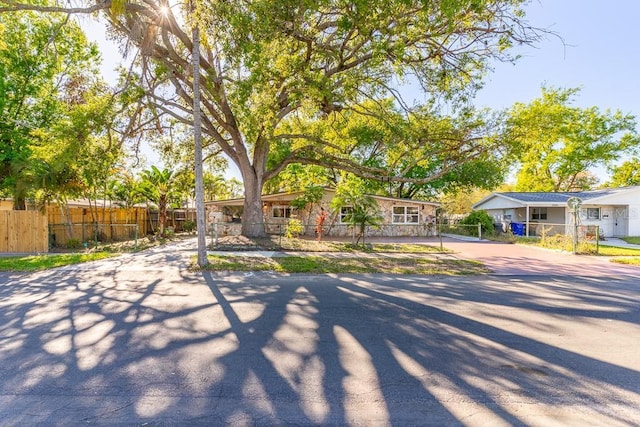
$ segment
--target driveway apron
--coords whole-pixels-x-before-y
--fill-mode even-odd
[[[640,268],[611,262],[609,257],[577,255],[570,253],[520,245],[486,241],[466,241],[447,239],[443,242],[445,247],[455,251],[455,257],[480,261],[484,264],[496,275],[539,275],[562,276],[599,277],[610,276],[640,276]]]

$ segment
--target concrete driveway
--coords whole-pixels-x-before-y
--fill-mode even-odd
[[[537,275],[598,277],[611,276],[633,276],[640,277],[640,267],[611,263],[609,257],[577,255],[570,253],[528,246],[488,241],[459,240],[447,238],[443,242],[446,247],[454,251],[457,257],[481,261],[497,275]],[[438,244],[433,240],[428,240],[429,244]]]
[[[279,275],[275,274],[193,273],[186,269],[188,257],[193,254],[193,243],[186,243],[104,261],[28,275],[0,274],[0,425],[287,425],[592,425],[625,426],[640,424],[640,281],[632,275],[561,276],[495,275],[456,278],[382,275]]]

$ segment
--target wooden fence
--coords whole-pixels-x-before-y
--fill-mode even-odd
[[[104,209],[101,207],[92,215],[90,209],[86,206],[75,206],[71,205],[66,208],[61,209],[57,204],[52,204],[47,207],[48,222],[52,226],[56,226],[64,224],[73,224],[80,229],[80,227],[88,227],[91,223],[110,224],[138,224],[140,234],[145,235],[147,231],[147,215],[146,208],[142,207],[138,207],[127,209],[119,207],[114,207],[110,209]],[[74,237],[80,238],[78,235]]]
[[[48,252],[48,221],[46,216],[36,211],[0,211],[0,252],[19,253],[33,253]]]

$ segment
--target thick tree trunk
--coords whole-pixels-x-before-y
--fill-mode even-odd
[[[242,235],[249,237],[266,237],[261,196],[262,184],[262,180],[257,177],[255,173],[242,173],[244,184],[245,197],[244,202],[244,208],[242,216]]]

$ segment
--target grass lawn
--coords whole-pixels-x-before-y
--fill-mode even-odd
[[[266,251],[307,252],[301,256],[293,255],[272,258],[230,255],[209,256],[210,265],[206,269],[212,271],[272,271],[284,273],[338,274],[343,273],[379,273],[431,275],[435,274],[458,275],[487,273],[488,271],[480,262],[414,256],[418,254],[434,254],[451,252],[446,249],[440,250],[440,245],[428,245],[408,243],[367,243],[366,246],[343,242],[329,241],[318,241],[300,238],[290,239],[278,236],[271,236],[259,239],[251,239],[241,236],[225,236],[211,249],[225,251],[260,250]],[[318,252],[342,252],[341,256],[337,257],[321,254]],[[383,253],[394,254],[394,256],[370,256]],[[194,269],[199,269],[193,262]]]
[[[489,272],[481,263],[473,261],[423,258],[396,258],[376,257],[370,258],[353,256],[345,257],[311,256],[292,256],[269,258],[263,257],[223,256],[209,256],[210,265],[206,269],[210,271],[272,271],[284,273],[308,273],[317,274],[340,273],[380,273],[432,275],[436,274],[455,275],[482,274]]]
[[[609,246],[600,245],[598,255],[609,256],[640,256],[640,250],[631,248],[623,248],[619,247]],[[595,252],[595,244],[594,247]]]
[[[623,237],[622,240],[623,240],[630,244],[636,244],[640,245],[640,236],[635,236],[631,237]]]
[[[623,264],[633,265],[640,266],[640,257],[636,257],[630,258],[621,257],[619,258],[612,258],[611,261],[612,262]]]
[[[602,245],[600,248],[600,253],[603,255],[615,256],[620,258],[612,258],[611,261],[616,263],[634,265],[640,266],[640,250],[636,249],[624,248],[611,247],[604,251]],[[622,239],[628,243],[633,244],[640,244],[640,237],[626,237]]]
[[[615,257],[632,256],[640,256],[640,249],[618,247],[614,246],[602,245],[596,246],[596,243],[586,243],[582,242],[578,244],[578,253],[587,255]],[[518,237],[515,243],[526,245],[543,247],[551,249],[555,249],[570,252],[574,249],[570,238],[555,238],[553,236],[544,242],[540,239],[535,237]]]
[[[422,244],[398,243],[375,243],[371,246],[369,251],[376,253],[435,253],[452,252],[445,248],[441,251],[439,246],[426,245]],[[358,246],[356,250],[362,250],[362,246]],[[347,244],[346,247],[353,247],[353,245]]]
[[[114,254],[103,252],[94,252],[96,253],[76,254],[66,254],[44,255],[13,257],[0,258],[0,271],[14,271],[29,272],[47,269],[102,259],[115,256]]]

